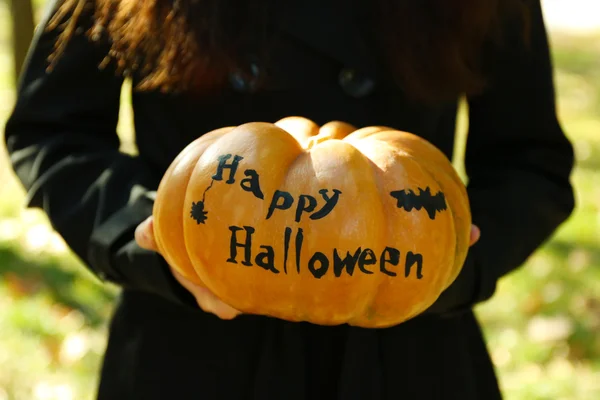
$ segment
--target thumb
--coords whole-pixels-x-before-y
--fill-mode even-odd
[[[154,237],[153,224],[153,220],[152,215],[138,225],[135,231],[135,239],[137,243],[140,247],[144,249],[153,251],[157,251],[157,245]]]

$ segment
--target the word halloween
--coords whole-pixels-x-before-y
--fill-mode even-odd
[[[392,268],[399,265],[401,260],[401,251],[395,248],[387,247],[378,255],[371,248],[358,248],[352,253],[347,251],[345,255],[339,250],[334,248],[330,255],[320,252],[314,252],[307,261],[307,269],[315,278],[319,279],[329,272],[333,273],[335,277],[341,277],[344,271],[351,277],[357,269],[364,274],[374,274],[373,270],[378,269],[380,273],[393,277],[397,276],[397,272]],[[256,249],[252,241],[252,236],[255,232],[255,228],[248,226],[239,227],[230,225],[231,236],[230,245],[230,256],[226,261],[234,264],[238,264],[238,249],[242,250],[244,254],[240,257],[242,265],[249,267],[253,266],[253,262],[258,266],[275,274],[280,274],[277,264],[282,268],[284,273],[288,273],[288,261],[292,232],[292,228],[286,227],[284,232],[283,251],[283,257],[277,262],[273,246],[259,245],[260,252],[253,256]],[[422,279],[423,255],[408,251],[404,257],[404,277],[409,277],[411,270],[415,265],[415,275],[417,279]],[[302,248],[304,239],[303,228],[298,228],[294,241],[294,248],[296,272],[301,274],[302,256]]]

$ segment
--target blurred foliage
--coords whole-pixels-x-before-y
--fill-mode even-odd
[[[552,34],[560,117],[567,133],[574,143],[578,160],[573,179],[577,192],[578,205],[575,214],[522,268],[501,280],[494,298],[476,308],[507,400],[595,400],[600,399],[600,79],[600,35],[580,37]],[[4,151],[0,155],[0,297],[0,400],[44,399],[82,400],[93,399],[102,352],[106,344],[106,326],[117,291],[114,287],[100,285],[68,250],[61,238],[50,229],[46,219],[39,211],[23,209],[23,191],[11,175]],[[0,1],[0,125],[6,119],[14,100],[6,8]],[[127,150],[131,149],[131,112],[124,106],[119,128]],[[463,140],[467,122],[463,109],[458,121]]]

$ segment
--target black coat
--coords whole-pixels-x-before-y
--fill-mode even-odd
[[[155,92],[133,92],[138,157],[120,153],[116,129],[122,80],[110,69],[97,68],[107,49],[76,36],[52,74],[45,71],[55,35],[39,28],[20,84],[16,106],[6,127],[6,142],[16,172],[28,191],[28,205],[43,208],[57,231],[100,279],[118,283],[123,289],[111,326],[99,393],[100,400],[139,399],[420,399],[500,399],[495,373],[471,306],[492,297],[498,279],[518,267],[570,214],[575,204],[569,178],[573,163],[573,151],[557,120],[548,45],[538,1],[531,11],[533,32],[530,51],[517,41],[492,55],[494,67],[489,88],[481,95],[469,98],[469,135],[465,161],[474,223],[481,227],[482,239],[472,248],[460,277],[427,313],[399,326],[375,331],[344,326],[325,327],[255,316],[242,316],[233,321],[223,321],[198,309],[190,295],[171,277],[161,256],[139,249],[133,238],[134,227],[151,213],[153,192],[166,168],[183,147],[202,132],[250,121],[274,121],[289,115],[302,115],[320,123],[339,119],[358,126],[385,125],[416,133],[437,145],[447,156],[452,158],[457,102],[432,106],[416,105],[406,100],[401,90],[380,75],[349,24],[327,11],[324,2],[318,8],[289,10],[279,46],[273,53],[272,82],[254,92],[251,80],[235,80],[215,96],[166,95]],[[307,12],[313,13],[309,30],[305,28]]]

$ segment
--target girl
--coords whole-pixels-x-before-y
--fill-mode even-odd
[[[573,163],[573,151],[557,120],[549,50],[539,0],[484,1],[388,0],[364,1],[320,0],[53,0],[36,34],[5,136],[14,169],[28,191],[28,206],[42,208],[71,248],[100,279],[121,285],[122,291],[112,322],[98,392],[98,399],[278,399],[370,399],[501,399],[494,370],[472,307],[492,296],[498,279],[520,266],[570,214],[575,204],[569,178]],[[361,329],[344,325],[329,327],[283,321],[256,315],[241,315],[215,297],[172,273],[162,256],[153,250],[151,216],[154,192],[163,173],[178,153],[202,132],[252,121],[273,121],[296,114],[321,123],[340,119],[356,126],[383,125],[418,134],[452,157],[458,97],[465,95],[469,105],[469,133],[465,161],[473,220],[483,234],[471,250],[459,277],[427,312],[405,323],[387,329]],[[131,77],[135,90],[132,95],[138,156],[120,153],[116,128],[123,77]]]

